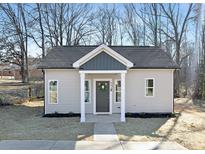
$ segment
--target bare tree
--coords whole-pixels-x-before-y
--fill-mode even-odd
[[[191,15],[191,14],[193,10],[193,4],[189,4],[187,11],[184,17],[181,17],[180,6],[179,4],[167,4],[167,8],[165,4],[160,4],[161,7],[164,15],[170,22],[170,27],[172,31],[169,33],[168,33],[163,29],[160,30],[164,33],[162,34],[166,35],[169,38],[175,42],[175,58],[176,62],[180,67],[184,59],[185,59],[190,55],[188,54],[187,54],[183,56],[181,51],[181,47],[183,40],[183,39],[185,32],[186,27],[190,20],[194,18]],[[179,71],[176,71],[175,76],[175,94],[178,95],[179,95]]]
[[[41,41],[41,45],[39,45],[39,44],[36,40],[36,44],[42,49],[42,58],[44,58],[45,54],[45,34],[44,30],[45,32],[43,25],[42,12],[41,8],[42,9],[40,4],[38,3],[36,4],[38,15],[38,21],[40,29]]]
[[[123,22],[124,21],[125,28],[128,35],[128,37],[131,41],[132,44],[136,46],[139,46],[141,38],[142,30],[141,26],[142,27],[138,21],[139,20],[136,15],[135,12],[135,8],[133,8],[133,6],[129,4],[124,4],[125,14]]]
[[[102,43],[110,45],[113,45],[115,41],[116,43],[117,33],[117,26],[118,20],[116,16],[117,12],[117,9],[115,5],[113,3],[112,7],[107,7],[109,6],[105,4],[99,8],[96,14],[95,19],[93,22],[93,24],[96,30],[96,35],[95,35],[97,39],[97,44]]]
[[[139,10],[137,6],[136,8],[136,5],[132,4],[131,5],[136,15],[140,18],[143,23],[144,39],[144,46],[145,44],[145,36],[150,42],[150,44],[153,44],[155,46],[161,46],[161,33],[159,28],[161,25],[161,12],[159,12],[160,9],[159,4],[154,3],[152,4],[143,4]]]
[[[117,27],[119,35],[120,45],[123,46],[123,42],[125,33],[124,27],[124,23],[123,19],[120,14],[118,14],[117,18],[118,24],[117,22],[118,29]]]
[[[51,47],[57,46],[70,45],[75,45],[91,43],[88,41],[93,31],[91,27],[91,22],[93,18],[90,5],[86,4],[62,4],[55,3],[57,4],[39,4],[31,5],[32,9],[27,12],[32,19],[34,23],[32,27],[30,27],[29,32],[29,36],[35,43],[38,47],[42,49],[42,57],[44,57],[46,50]]]
[[[21,50],[23,50],[25,55],[24,60],[25,58],[25,82],[29,82],[28,61],[28,35],[27,20],[28,19],[25,15],[25,9],[24,4],[17,4],[18,6],[18,8],[20,12],[20,18],[22,19],[21,23],[22,23],[21,25],[23,33],[24,40],[22,40],[21,45]]]
[[[200,39],[201,45],[200,43],[201,47],[201,50],[199,66],[198,77],[198,84],[197,88],[198,88],[195,94],[199,94],[197,96],[197,98],[204,99],[205,99],[205,16],[204,12],[205,8],[202,7],[201,13],[202,11],[203,15],[202,13],[201,31],[200,30],[201,34]]]
[[[23,4],[17,4],[13,5],[9,4],[0,4],[0,8],[2,13],[1,19],[2,19],[4,24],[2,25],[1,32],[2,36],[1,41],[1,46],[2,50],[1,51],[2,53],[1,60],[7,62],[14,63],[20,66],[21,70],[22,81],[24,82],[28,82],[28,44],[27,29],[28,29],[27,25],[27,21],[25,16],[25,12]]]
[[[46,35],[51,45],[51,46],[74,45],[78,45],[81,43],[86,43],[82,40],[89,35],[94,31],[88,27],[93,18],[92,17],[90,6],[87,4],[43,4],[41,13],[43,18],[44,28],[45,29],[47,30]]]
[[[180,18],[180,10],[179,12],[180,7],[179,4],[172,4],[168,4],[168,8],[167,6],[166,8],[164,4],[160,4],[161,8],[162,8],[163,12],[170,21],[171,27],[173,31],[174,32],[168,33],[162,29],[163,33],[164,34],[175,42],[176,51],[175,49],[176,55],[176,63],[180,65],[183,60],[184,59],[185,59],[187,55],[185,57],[181,57],[180,50],[183,39],[184,33],[185,33],[185,29],[188,23],[194,17],[190,16],[190,15],[193,10],[193,4],[190,4],[184,18]],[[177,5],[177,8],[175,8],[176,6]]]

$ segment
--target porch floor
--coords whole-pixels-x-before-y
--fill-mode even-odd
[[[121,122],[120,119],[120,114],[116,114],[104,115],[100,115],[86,114],[85,117],[85,122],[98,123],[108,123],[117,122]]]

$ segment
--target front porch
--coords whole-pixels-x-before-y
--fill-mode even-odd
[[[109,115],[102,115],[86,114],[85,117],[85,122],[92,123],[110,123],[117,122],[121,122],[121,115],[116,113]]]
[[[96,122],[100,120],[100,121],[105,122],[125,122],[125,76],[127,71],[123,70],[113,71],[109,70],[105,71],[101,71],[95,70],[97,71],[79,71],[80,75],[80,81],[81,107],[81,116],[80,121],[83,122]],[[115,86],[114,84],[116,80],[120,80],[120,102],[115,103]],[[88,89],[85,86],[85,81],[86,81],[88,80],[92,83],[90,87],[92,90],[90,91],[90,95],[91,97],[89,98],[90,102],[88,104],[86,101],[87,99],[85,95],[85,91]],[[107,95],[105,95],[106,92],[102,93],[99,93],[97,85],[103,83],[103,81],[105,85],[108,85],[107,92]],[[108,102],[107,107],[104,103]],[[113,108],[113,106],[115,106],[118,105],[118,107]],[[117,108],[120,111],[116,111]],[[115,78],[112,77],[114,76]],[[104,84],[103,87],[104,89]],[[105,109],[107,108],[108,110]]]
[[[112,114],[112,108],[113,100],[112,102],[113,92],[113,87],[109,85],[111,85],[113,81],[111,79],[102,77],[103,75],[107,74],[118,74],[121,86],[120,87],[120,103],[120,107],[119,105],[120,111],[120,120],[121,122],[125,122],[125,76],[128,69],[134,66],[134,65],[131,61],[124,57],[120,54],[109,47],[103,44],[102,44],[79,59],[72,64],[73,67],[79,70],[80,76],[80,104],[81,111],[80,109],[81,117],[81,122],[85,122],[86,120],[86,116],[85,115],[86,111],[85,102],[85,76],[89,74],[97,74],[102,75],[100,78],[92,80],[93,84],[93,91],[92,95],[93,101],[92,99],[93,107],[93,112],[90,112],[94,114],[94,115],[99,114]]]

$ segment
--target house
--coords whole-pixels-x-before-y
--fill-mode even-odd
[[[14,79],[14,76],[15,72],[11,64],[7,63],[0,63],[0,79]]]
[[[9,79],[22,80],[21,71],[21,70],[20,66],[16,64],[10,63],[6,62],[8,63],[0,63],[0,79],[7,78],[5,79]],[[37,67],[40,61],[40,58],[28,57],[28,65],[29,79],[32,80],[42,80],[43,78],[43,74],[41,70],[37,69]]]
[[[161,49],[157,47],[125,46],[107,46],[103,44],[99,46],[72,46],[54,47],[45,57],[40,64],[38,68],[45,70],[45,114],[56,113],[67,113],[72,112],[81,114],[81,122],[86,122],[85,115],[88,114],[109,114],[120,113],[121,122],[125,122],[125,113],[173,113],[173,76],[174,70],[178,68],[175,62]]]

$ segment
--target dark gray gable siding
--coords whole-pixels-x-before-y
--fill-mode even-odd
[[[115,59],[106,53],[104,52],[102,52],[100,53],[82,65],[81,65],[80,69],[85,70],[126,70],[126,66]]]

